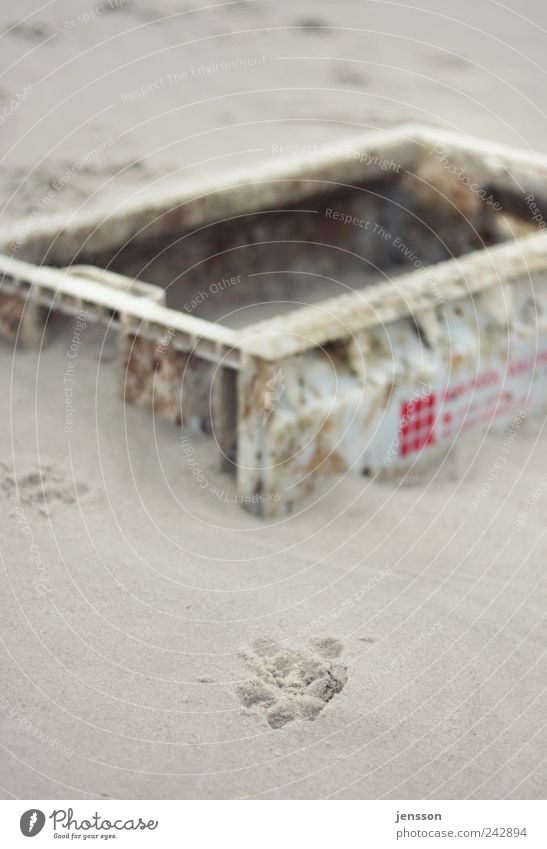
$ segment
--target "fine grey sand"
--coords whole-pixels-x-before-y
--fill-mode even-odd
[[[176,429],[122,403],[116,333],[88,324],[79,337],[73,388],[73,432],[65,433],[65,374],[74,325],[69,319],[51,327],[40,351],[1,345],[0,494],[1,511],[0,792],[4,798],[544,798],[547,778],[545,581],[547,474],[544,421],[525,417],[509,446],[506,433],[468,436],[439,468],[409,480],[380,483],[351,474],[326,480],[290,519],[264,522],[240,510],[230,478],[219,474],[209,439],[193,438],[192,450],[203,476],[196,481]],[[2,49],[0,198],[4,220],[117,201],[180,177],[211,173],[280,154],[280,146],[319,145],[408,119],[537,150],[547,150],[544,108],[546,7],[540,2],[406,2],[242,2],[220,3],[132,0],[23,2],[0,8]]]

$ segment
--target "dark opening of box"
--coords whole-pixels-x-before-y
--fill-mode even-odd
[[[147,237],[146,228],[109,256],[85,257],[87,262],[164,287],[168,306],[196,316],[237,328],[287,311],[372,285],[376,282],[506,240],[511,235],[506,216],[458,180],[439,171],[431,180],[408,172],[361,186],[322,191],[295,204],[232,216],[174,235]],[[172,209],[164,212],[167,233]],[[153,219],[157,232],[158,218]]]

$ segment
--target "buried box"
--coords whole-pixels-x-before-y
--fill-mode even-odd
[[[291,511],[312,489],[318,476],[349,471],[372,474],[388,469],[405,470],[425,457],[441,454],[463,430],[507,423],[518,412],[544,408],[547,384],[547,240],[543,216],[547,211],[547,159],[535,155],[410,124],[301,157],[276,160],[212,180],[180,184],[144,199],[64,217],[35,218],[0,230],[0,332],[11,339],[39,340],[50,312],[80,313],[119,327],[124,398],[187,428],[206,432],[218,449],[221,469],[236,476],[240,503],[259,515],[278,515]]]

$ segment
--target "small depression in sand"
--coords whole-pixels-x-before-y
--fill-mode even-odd
[[[52,465],[34,464],[15,470],[8,462],[0,462],[0,494],[10,499],[16,500],[27,506],[38,506],[40,514],[48,516],[55,501],[67,504],[77,503],[78,499],[89,491],[87,484],[72,479],[69,474],[57,469]]]
[[[243,705],[264,718],[272,728],[280,728],[296,720],[314,720],[333,697],[343,689],[347,679],[347,668],[338,661],[342,648],[341,642],[331,638],[323,638],[312,642],[310,650],[295,650],[282,646],[274,640],[262,639],[255,641],[251,649],[242,653],[246,663],[253,671],[254,677],[239,685],[237,691]]]

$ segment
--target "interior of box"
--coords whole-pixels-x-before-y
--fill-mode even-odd
[[[437,164],[427,163],[426,168],[396,173],[358,187],[331,186],[297,204],[239,215],[172,236],[147,238],[146,227],[113,253],[85,259],[101,267],[161,286],[166,291],[167,305],[196,316],[237,328],[353,290],[506,240],[512,235],[508,220],[497,208],[496,203],[483,192],[481,196]],[[171,209],[164,212],[167,228]]]

